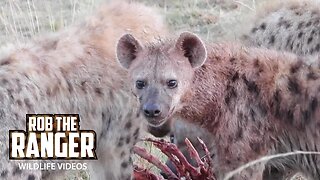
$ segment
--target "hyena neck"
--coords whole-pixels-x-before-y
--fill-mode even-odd
[[[226,73],[230,70],[223,64],[224,60],[221,58],[226,58],[220,56],[221,52],[218,53],[209,53],[208,59],[204,65],[195,71],[193,82],[188,92],[182,99],[184,105],[179,113],[179,116],[191,122],[199,125],[204,127],[208,129],[214,133],[219,127],[220,120],[222,115],[223,93],[225,83],[224,83],[227,79]],[[212,55],[217,54],[217,56]]]

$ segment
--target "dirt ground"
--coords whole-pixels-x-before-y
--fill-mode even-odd
[[[155,6],[159,8],[161,12],[165,15],[167,24],[172,32],[191,31],[198,34],[208,41],[234,40],[238,37],[239,31],[245,22],[256,13],[256,7],[262,2],[268,0],[131,0],[145,3],[150,6]],[[0,0],[0,48],[10,43],[23,43],[31,38],[40,34],[57,31],[76,22],[93,13],[97,6],[102,2],[108,0]],[[66,179],[90,179],[87,172],[82,171],[80,172],[68,172]],[[153,147],[149,145],[144,145],[152,151],[155,151]],[[146,164],[138,159],[135,160],[139,163]]]

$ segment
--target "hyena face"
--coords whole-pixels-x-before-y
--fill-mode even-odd
[[[128,69],[131,80],[133,93],[139,98],[141,110],[147,119],[150,126],[157,127],[163,125],[170,118],[183,102],[183,99],[189,90],[191,85],[195,68],[200,67],[204,62],[206,58],[206,50],[201,40],[196,35],[186,32],[181,34],[179,38],[175,41],[161,41],[143,46],[133,36],[128,34],[121,37],[117,46],[117,57],[120,63],[124,68]]]

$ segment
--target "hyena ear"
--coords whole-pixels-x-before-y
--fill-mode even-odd
[[[142,50],[142,47],[138,41],[130,34],[124,34],[119,40],[117,45],[116,50],[117,59],[123,68],[124,67],[125,69],[129,69],[129,68],[132,63],[136,58],[137,57],[137,53]]]
[[[190,32],[182,32],[176,42],[175,47],[178,51],[183,51],[184,56],[188,58],[190,63],[193,68],[197,68],[202,66],[204,63],[207,57],[207,51],[205,46],[201,39],[196,35]]]

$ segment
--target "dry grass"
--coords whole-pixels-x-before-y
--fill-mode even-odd
[[[159,1],[153,0],[130,0],[146,3],[147,5],[159,7],[165,15],[171,30],[178,31],[189,30],[201,35],[204,39],[217,41],[225,39],[231,39],[235,37],[239,28],[246,19],[254,13],[256,4],[264,0],[174,0],[163,0]],[[9,42],[23,42],[36,35],[59,30],[83,18],[92,13],[97,5],[106,0],[19,0],[0,0],[0,5],[1,9],[0,14],[0,42],[1,46]]]
[[[255,11],[256,5],[264,0],[238,0],[186,0],[188,1],[180,0],[169,0],[159,1],[156,3],[152,0],[138,0],[146,3],[152,5],[157,6],[162,9],[166,17],[167,23],[169,24],[172,31],[184,31],[186,30],[194,32],[202,36],[204,39],[218,41],[227,39],[230,40],[235,39],[238,29],[243,26],[242,22],[245,22]]]
[[[265,163],[268,161],[273,159],[285,157],[295,155],[320,155],[320,152],[308,151],[293,151],[295,152],[290,152],[286,153],[276,154],[262,157],[259,159],[251,161],[226,174],[226,175],[223,180],[228,180],[230,179],[237,174],[246,169],[260,163]],[[303,176],[298,173],[295,175],[290,179],[294,180],[297,178],[304,179]],[[298,176],[300,177],[297,177]]]
[[[0,42],[2,46],[8,42],[23,42],[36,35],[59,30],[64,27],[69,25],[91,13],[95,8],[95,6],[102,0],[53,0],[55,1],[47,0],[1,0],[0,3],[1,10],[0,17],[0,31],[2,32],[0,35]]]

